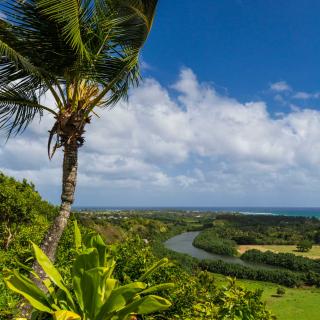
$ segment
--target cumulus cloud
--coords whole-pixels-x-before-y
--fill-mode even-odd
[[[279,82],[272,83],[270,86],[270,88],[272,91],[279,92],[291,91],[292,90],[290,86],[286,83],[288,82],[283,81],[279,81]]]
[[[154,79],[148,79],[138,88],[131,92],[129,102],[120,102],[118,106],[111,111],[97,110],[101,118],[94,118],[86,133],[86,144],[80,151],[78,204],[94,204],[96,200],[101,204],[131,204],[135,203],[149,204],[147,197],[164,205],[168,204],[168,199],[175,204],[205,204],[229,205],[231,201],[247,201],[247,204],[257,204],[256,199],[277,203],[279,195],[288,199],[297,192],[301,195],[316,190],[320,187],[320,175],[318,169],[320,165],[320,111],[295,109],[289,113],[272,118],[264,101],[252,101],[241,103],[235,99],[220,94],[211,86],[199,82],[193,71],[186,68],[181,71],[176,83],[167,89]],[[44,122],[32,124],[26,134],[10,141],[0,147],[0,170],[18,177],[25,177],[34,181],[47,197],[52,195],[50,188],[59,189],[60,179],[61,151],[50,162],[46,156],[47,131],[52,124],[52,119],[46,118]],[[272,89],[280,92],[285,90],[286,83],[280,82]]]

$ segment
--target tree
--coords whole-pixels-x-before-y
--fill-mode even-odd
[[[1,246],[6,250],[8,250],[11,243],[16,239],[16,235],[20,233],[20,228],[22,223],[31,224],[37,215],[49,216],[52,219],[55,213],[54,207],[45,201],[42,200],[39,194],[35,189],[33,184],[29,183],[25,180],[21,182],[17,181],[13,178],[5,176],[3,173],[0,173],[0,234],[3,234],[3,239],[0,239]]]
[[[7,132],[8,137],[21,133],[35,119],[45,115],[54,117],[55,123],[49,132],[48,145],[48,154],[50,159],[58,148],[64,149],[61,202],[60,211],[41,245],[42,249],[53,262],[58,243],[67,223],[73,202],[76,185],[78,165],[78,150],[84,143],[85,128],[90,122],[97,109],[113,106],[119,99],[127,97],[128,89],[139,82],[139,53],[151,29],[158,0],[24,0],[6,0],[3,6],[0,24],[0,128]],[[40,100],[47,92],[51,94],[55,101],[55,106],[44,106]]]
[[[308,240],[304,240],[300,241],[297,245],[297,250],[300,252],[307,252],[311,250],[313,245],[312,241]]]

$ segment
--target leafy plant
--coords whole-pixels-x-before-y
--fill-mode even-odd
[[[217,298],[217,301],[220,306],[220,308],[217,319],[220,320],[234,319],[249,320],[268,320],[277,319],[268,311],[267,311],[264,304],[261,300],[262,290],[250,291],[236,285],[235,280],[236,279],[228,278],[229,283],[228,286],[221,291]]]
[[[144,280],[159,268],[167,264],[167,259],[160,260],[145,272],[137,281],[122,285],[112,277],[115,266],[115,262],[102,238],[96,234],[88,234],[83,240],[79,229],[75,221],[74,227],[75,247],[77,254],[73,264],[71,279],[72,288],[68,289],[65,281],[59,272],[49,259],[37,245],[32,244],[35,257],[48,278],[43,281],[30,267],[22,266],[41,282],[44,289],[40,289],[26,276],[15,270],[7,272],[5,282],[10,289],[24,297],[34,308],[33,316],[34,320],[46,314],[57,320],[124,320],[133,315],[151,313],[169,308],[172,304],[166,299],[151,293],[172,288],[174,284],[166,283],[148,287]]]

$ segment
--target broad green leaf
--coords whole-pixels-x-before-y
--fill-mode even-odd
[[[101,308],[104,304],[111,294],[118,280],[112,279],[108,279],[108,268],[97,267],[99,268],[90,269],[84,273],[80,281],[80,288],[82,292],[82,298],[84,309],[89,317],[91,319],[95,319]]]
[[[159,297],[160,296],[149,295],[133,302],[131,304],[119,311],[117,315],[118,315],[119,319],[125,319],[131,314],[147,314],[151,313],[168,309],[171,305],[171,303],[166,299]]]
[[[157,262],[148,269],[138,280],[139,281],[143,281],[154,272],[159,268],[169,263],[167,258],[164,258]]]
[[[53,313],[53,319],[56,320],[81,320],[81,319],[80,315],[77,314],[70,311],[62,310],[60,310]]]
[[[74,262],[73,267],[73,274],[74,276],[78,276],[82,275],[85,271],[98,267],[99,267],[99,254],[96,248],[90,248],[85,250],[79,255],[78,256]]]
[[[35,256],[39,264],[47,275],[55,285],[57,285],[60,289],[64,291],[66,295],[73,307],[74,307],[74,303],[71,295],[69,291],[64,284],[63,281],[62,277],[59,272],[55,267],[50,260],[36,244],[32,243],[33,248]]]
[[[87,248],[96,248],[99,254],[99,265],[100,267],[104,267],[105,265],[107,254],[107,248],[105,243],[101,236],[95,233],[87,236],[84,241]]]
[[[82,238],[81,233],[79,227],[77,223],[77,220],[74,220],[74,234],[75,244],[75,248],[78,252],[81,249],[82,245]]]
[[[5,279],[5,282],[8,288],[17,293],[21,295],[36,309],[40,311],[51,313],[52,309],[50,308],[50,304],[44,292],[43,292],[29,279],[25,276],[20,274],[16,271],[12,271],[10,276]]]
[[[126,306],[128,303],[132,302],[137,295],[139,293],[145,289],[147,285],[145,283],[139,282],[135,282],[120,287],[112,291],[111,294],[106,302],[102,307],[100,312],[98,315],[97,319],[102,319],[107,315],[112,312],[119,310]]]
[[[73,277],[72,279],[74,292],[77,298],[80,307],[84,312],[84,292],[82,289],[82,285],[84,273],[88,270],[93,269],[99,266],[99,256],[98,252],[96,248],[91,248],[85,250],[78,256],[74,262],[73,267]]]

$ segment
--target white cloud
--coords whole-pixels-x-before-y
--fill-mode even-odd
[[[293,95],[294,100],[295,99],[302,100],[314,99],[318,99],[320,97],[320,93],[316,92],[317,93],[309,93],[301,91],[298,92]]]
[[[98,110],[101,118],[94,118],[86,133],[86,144],[80,151],[78,202],[94,204],[87,194],[95,196],[100,203],[105,204],[107,200],[127,205],[130,193],[137,194],[141,203],[149,203],[146,194],[151,194],[166,205],[166,199],[177,197],[182,201],[197,201],[199,194],[205,194],[203,202],[224,199],[224,204],[229,204],[229,199],[245,199],[254,201],[260,197],[275,202],[281,193],[282,198],[293,196],[295,192],[318,190],[320,186],[320,175],[318,169],[320,165],[320,111],[295,109],[288,114],[278,114],[277,118],[271,117],[264,101],[241,103],[234,99],[219,94],[211,87],[198,81],[196,75],[189,69],[184,68],[181,72],[179,79],[169,90],[163,87],[155,79],[148,79],[138,88],[132,91],[129,102],[121,102],[112,111]],[[52,126],[52,119],[47,119],[40,124],[34,123],[25,135],[11,140],[0,148],[0,170],[18,177],[26,177],[33,180],[46,195],[50,195],[50,186],[56,189],[60,183],[61,151],[50,162],[46,156],[47,130]],[[284,91],[284,81],[281,88],[278,82],[278,91]],[[176,90],[175,99],[170,93],[172,89]]]
[[[272,91],[279,92],[291,91],[292,90],[290,86],[286,83],[288,82],[283,81],[279,81],[279,82],[272,83],[270,86],[270,88]]]

